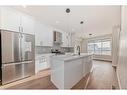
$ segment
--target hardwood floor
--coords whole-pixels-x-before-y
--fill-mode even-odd
[[[93,71],[89,74],[80,80],[72,89],[110,89],[112,88],[113,78],[114,74],[112,64],[111,66],[111,62],[97,61],[94,60],[93,63]],[[31,77],[31,79],[23,80],[25,81],[21,80],[23,82],[16,83],[18,82],[14,83],[13,83],[0,87],[2,89],[41,89],[39,90],[44,89],[57,89],[50,80],[50,71],[48,70],[49,71],[42,72],[38,74],[35,76]],[[89,78],[89,82],[88,80]],[[13,85],[14,84],[16,85]]]
[[[9,88],[6,89],[39,89],[37,90],[42,89],[57,89],[50,80],[50,76],[46,76],[46,77],[33,80],[27,82],[14,86],[13,86]]]
[[[45,70],[43,71],[42,71],[33,76],[20,80],[19,80],[15,82],[10,83],[2,86],[0,86],[0,89],[12,89],[10,88],[15,89],[26,89],[24,88],[28,89],[33,87],[30,86],[33,85],[34,88],[34,83],[37,87],[36,83],[38,82],[40,82],[41,83],[43,81],[45,82],[46,79],[47,81],[47,76],[51,75],[50,74],[50,70]],[[23,88],[22,85],[26,85],[27,87],[24,86]],[[40,81],[41,78],[42,80],[42,81]],[[43,83],[42,86],[44,85],[45,86]],[[49,78],[48,77],[48,79],[49,79]],[[36,81],[37,81],[37,82],[36,82]]]
[[[91,73],[89,82],[87,86],[87,89],[112,89],[113,78],[113,74],[114,74],[113,68],[111,64],[111,62],[97,61],[94,60],[93,63],[93,72]]]

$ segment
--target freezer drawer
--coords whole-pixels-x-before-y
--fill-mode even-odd
[[[33,61],[29,61],[27,62],[15,63],[7,64],[3,64],[2,69],[2,84],[6,84],[12,82],[23,78],[28,77],[34,74],[35,70],[34,67],[35,69]]]
[[[35,62],[33,61],[29,61],[27,62],[26,62],[22,65],[24,65],[24,77],[27,77],[35,74]]]

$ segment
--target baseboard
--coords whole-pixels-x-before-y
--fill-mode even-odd
[[[88,84],[90,79],[91,73],[90,71],[89,74],[89,75],[87,79],[86,84],[84,89],[87,89]]]
[[[121,86],[120,80],[117,69],[116,72],[116,73],[118,81],[119,89],[122,89]]]
[[[107,60],[99,59],[94,59],[92,60],[102,61],[109,62],[113,62],[111,60]]]
[[[85,84],[85,88],[86,90],[88,85],[91,75],[91,74],[93,71],[93,65],[89,73],[89,75],[87,79],[86,86]]]

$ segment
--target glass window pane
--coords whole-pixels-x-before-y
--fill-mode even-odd
[[[94,43],[88,43],[88,50],[94,50]]]
[[[99,54],[100,56],[101,52],[101,42],[95,42],[94,45],[95,50],[95,54]]]
[[[111,41],[106,41],[102,42],[102,54],[105,55],[111,55]]]
[[[94,53],[94,43],[88,43],[88,53]]]
[[[101,55],[101,51],[95,51],[94,54]]]
[[[92,41],[87,44],[87,48],[89,49],[87,49],[88,53],[93,53],[99,55],[111,55],[111,40],[110,39],[106,39],[104,40],[98,40]]]
[[[102,51],[102,55],[111,55],[111,51]]]

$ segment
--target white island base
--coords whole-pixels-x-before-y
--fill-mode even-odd
[[[78,55],[73,56],[71,55],[64,55],[52,56],[51,59],[51,80],[55,86],[59,89],[70,89],[80,81],[85,75],[91,71],[92,67],[92,55],[90,54],[81,54],[80,56]]]

